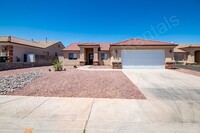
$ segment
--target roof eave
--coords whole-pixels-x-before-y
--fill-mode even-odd
[[[134,45],[130,44],[132,45],[125,44],[121,45],[122,44],[118,45],[120,44],[111,44],[111,46],[178,46],[178,44],[167,44],[155,45],[156,44],[152,45],[153,44],[149,45]]]
[[[42,47],[38,47],[24,44],[20,43],[18,43],[10,41],[0,41],[0,43],[11,43],[24,46],[35,48],[44,49],[46,49]]]

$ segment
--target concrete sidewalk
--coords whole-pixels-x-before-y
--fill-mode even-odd
[[[23,133],[28,128],[32,128],[34,133],[83,133],[84,128],[86,129],[86,133],[130,133],[134,132],[141,133],[153,133],[157,132],[168,133],[200,133],[200,101],[198,100],[183,101],[179,100],[174,101],[170,100],[137,100],[115,99],[104,99],[82,98],[73,98],[35,97],[13,96],[0,96],[0,133]]]

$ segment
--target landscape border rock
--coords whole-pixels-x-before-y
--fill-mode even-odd
[[[7,94],[8,93],[13,92],[17,89],[24,87],[26,84],[31,83],[34,79],[43,75],[45,74],[41,71],[37,71],[39,70],[35,71],[29,72],[13,75],[0,77],[0,94],[3,95]]]

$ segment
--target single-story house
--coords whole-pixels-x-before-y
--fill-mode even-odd
[[[200,63],[200,44],[181,44],[177,46],[174,50],[174,58],[176,62],[179,62],[185,64],[193,64]]]
[[[59,41],[42,41],[26,40],[19,38],[18,38],[11,36],[0,36],[0,62],[27,62],[27,55],[31,55],[48,56],[57,56],[62,55],[62,50],[64,47],[64,45]]]
[[[64,58],[63,59],[64,65],[109,65],[113,67],[114,68],[122,68],[126,69],[131,68],[158,68],[160,69],[173,67],[174,62],[174,54],[173,50],[177,45],[172,43],[156,41],[135,38],[127,40],[121,42],[113,43],[80,43],[82,42],[74,43],[70,44],[70,45],[63,49]]]

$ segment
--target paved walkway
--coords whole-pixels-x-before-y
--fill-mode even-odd
[[[5,96],[0,96],[0,129],[1,133],[23,133],[26,128],[33,128],[33,133],[64,133],[68,132],[73,133],[82,133],[85,127],[87,133],[109,133],[118,132],[122,133],[135,132],[148,132],[152,133],[157,132],[167,133],[171,132],[184,133],[199,133],[200,129],[200,101],[180,101],[172,102],[174,101],[150,100],[130,100],[112,99],[72,98],[59,98],[37,97],[27,97]]]
[[[137,100],[115,99],[104,99],[82,98],[76,98],[34,97],[12,96],[0,96],[0,133],[23,133],[25,129],[32,128],[34,133],[82,133],[85,128],[87,133],[150,133],[199,133],[200,131],[200,83],[199,85],[200,78],[190,75],[178,72],[167,70],[123,70],[130,80],[132,80],[146,96],[148,100]]]

